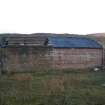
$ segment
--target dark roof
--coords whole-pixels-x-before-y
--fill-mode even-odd
[[[100,44],[93,40],[88,38],[74,37],[48,37],[48,45],[49,45],[55,48],[102,48],[102,46]]]
[[[30,45],[39,46],[43,46],[45,42],[46,38],[47,37],[40,36],[36,36],[32,37],[28,36],[26,37],[9,37],[8,40],[8,45]]]
[[[32,36],[34,37],[28,36],[23,36],[19,37],[15,36],[10,36],[8,37],[2,37],[0,41],[0,47],[4,47],[6,42],[7,44],[7,46],[25,46],[23,45],[30,46],[44,46],[45,40],[46,42],[47,37],[39,36]]]

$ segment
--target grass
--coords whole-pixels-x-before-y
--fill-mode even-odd
[[[20,73],[14,74],[2,75],[0,78],[0,105],[105,105],[105,88],[103,84],[105,84],[105,72],[103,71],[94,72],[84,71],[71,71],[73,70],[58,71],[54,70],[50,71],[46,70],[47,71],[32,73],[24,73],[18,74]]]

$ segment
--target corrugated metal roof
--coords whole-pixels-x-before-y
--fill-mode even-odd
[[[100,44],[93,40],[86,38],[82,38],[84,37],[80,38],[82,37],[48,37],[48,45],[50,45],[55,48],[102,48],[102,46]]]
[[[45,42],[45,41],[47,38],[48,37],[39,36],[31,37],[27,36],[29,37],[8,37],[8,46],[11,45],[25,45],[32,46],[30,45],[37,46],[43,46]]]
[[[2,47],[13,46],[44,46],[45,40],[46,42],[47,37],[39,36],[30,37],[32,36],[26,36],[22,37],[24,36],[19,37],[15,36],[9,36],[7,37],[1,37],[0,40],[0,47],[4,48]],[[7,46],[6,44],[7,42]]]

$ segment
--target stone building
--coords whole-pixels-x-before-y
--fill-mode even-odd
[[[102,66],[103,62],[103,49],[101,45],[95,41],[87,38],[75,37],[49,37],[48,40],[48,45],[52,46],[53,49],[50,54],[51,54],[52,58],[53,58],[52,63],[52,64],[54,68],[58,68],[62,69],[67,68],[79,69],[84,68],[91,68],[95,67]]]
[[[45,36],[41,35],[36,36],[24,35],[22,36],[11,36],[3,37],[1,38],[0,47],[1,45],[0,52],[0,67],[1,71],[10,72],[23,72],[39,70],[51,68],[62,69],[70,68],[77,69],[91,68],[99,66],[102,66],[103,53],[103,49],[102,46],[95,41],[87,38],[75,37],[57,36]]]
[[[50,65],[50,61],[49,63],[50,59],[49,61],[50,58],[45,55],[48,55],[49,49],[49,47],[47,46],[45,46],[45,42],[47,38],[42,36],[31,36],[31,37],[27,35],[22,35],[24,36],[15,36],[3,37],[3,44],[2,42],[1,47],[2,45],[0,55],[1,55],[0,60],[1,58],[1,67],[0,67],[2,71],[7,72],[27,72],[41,69],[45,69],[49,67]],[[7,45],[4,44],[7,43]]]

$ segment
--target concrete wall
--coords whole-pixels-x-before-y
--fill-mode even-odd
[[[64,68],[62,69],[67,68],[71,68],[75,69],[82,68],[91,68],[93,67],[102,65],[102,49],[63,49],[57,48],[59,49],[53,49],[52,53],[53,57],[53,67],[58,68]]]

